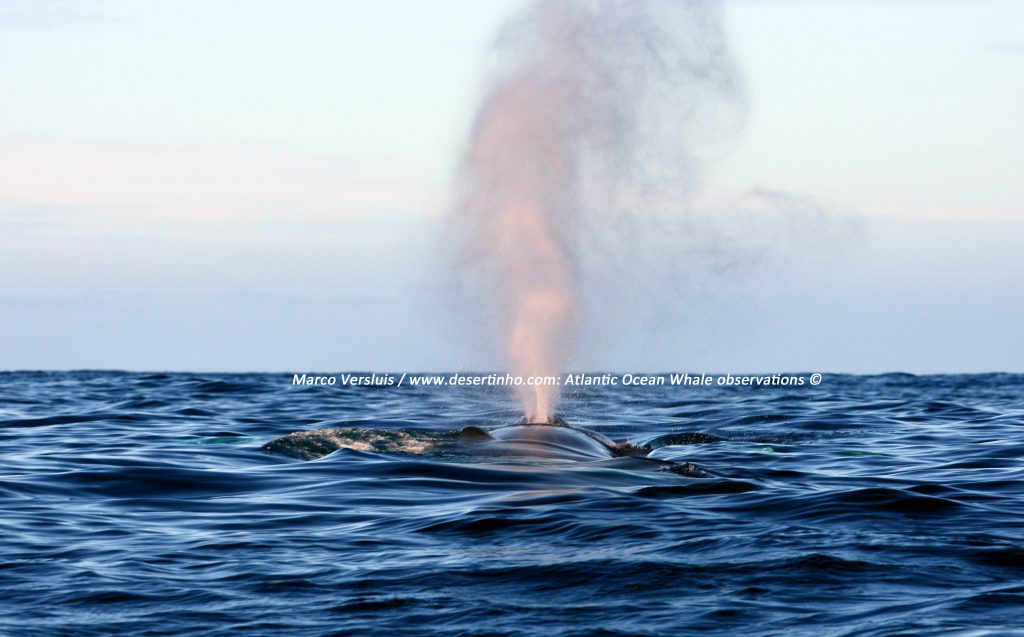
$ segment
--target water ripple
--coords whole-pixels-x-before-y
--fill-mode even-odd
[[[0,533],[0,633],[22,636],[81,635],[377,634],[618,635],[689,633],[772,635],[1006,634],[1019,628],[1024,576],[1024,375],[827,375],[820,386],[795,388],[583,387],[567,396],[562,417],[614,439],[652,445],[661,460],[696,463],[715,477],[699,480],[656,470],[657,463],[560,462],[344,449],[310,463],[267,453],[260,446],[290,432],[329,427],[445,432],[506,424],[518,419],[511,395],[463,388],[294,388],[286,374],[85,373],[0,372]]]

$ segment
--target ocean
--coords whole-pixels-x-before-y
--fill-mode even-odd
[[[312,461],[266,450],[263,445],[292,432],[331,427],[442,436],[469,426],[486,429],[516,423],[523,416],[506,386],[294,386],[291,374],[78,372],[0,372],[0,634],[21,637],[73,635],[679,635],[987,635],[1024,633],[1024,374],[825,376],[815,386],[573,386],[561,400],[560,417],[618,442],[672,442],[651,452],[660,460],[693,463],[709,476],[696,478],[637,465],[393,448],[343,448]]]

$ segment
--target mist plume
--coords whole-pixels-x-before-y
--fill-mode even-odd
[[[495,45],[496,66],[476,117],[461,163],[458,195],[451,218],[459,238],[458,273],[475,303],[492,310],[498,318],[510,372],[521,377],[560,376],[570,361],[577,329],[581,322],[582,257],[596,246],[588,242],[593,224],[601,220],[665,207],[664,201],[684,198],[693,178],[694,142],[721,135],[720,103],[730,101],[737,91],[716,5],[679,0],[543,0],[531,4],[523,15],[505,25]],[[546,422],[553,418],[559,395],[558,386],[523,386],[519,388],[527,421]],[[639,250],[643,247],[619,245],[613,248]]]

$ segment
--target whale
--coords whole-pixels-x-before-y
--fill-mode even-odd
[[[675,462],[649,457],[650,452],[662,445],[638,445],[631,442],[616,442],[597,432],[568,423],[558,417],[542,422],[521,422],[488,429],[471,425],[460,430],[439,433],[412,429],[389,430],[352,427],[337,427],[295,432],[275,439],[262,446],[264,451],[304,460],[316,460],[341,449],[362,451],[500,460],[589,463],[628,469],[649,469],[667,471],[694,478],[711,477],[706,471],[689,462]]]

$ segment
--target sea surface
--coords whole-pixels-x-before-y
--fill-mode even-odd
[[[692,462],[712,475],[710,479],[579,462],[342,450],[310,462],[264,451],[263,444],[291,432],[327,427],[453,431],[471,425],[491,428],[520,420],[515,401],[503,387],[293,387],[291,375],[85,372],[0,372],[0,635],[50,637],[64,635],[682,635],[1024,635],[1024,375],[825,375],[821,385],[796,387],[588,387],[565,395],[559,415],[618,441],[646,442],[670,434],[694,434],[653,452],[661,459]]]

